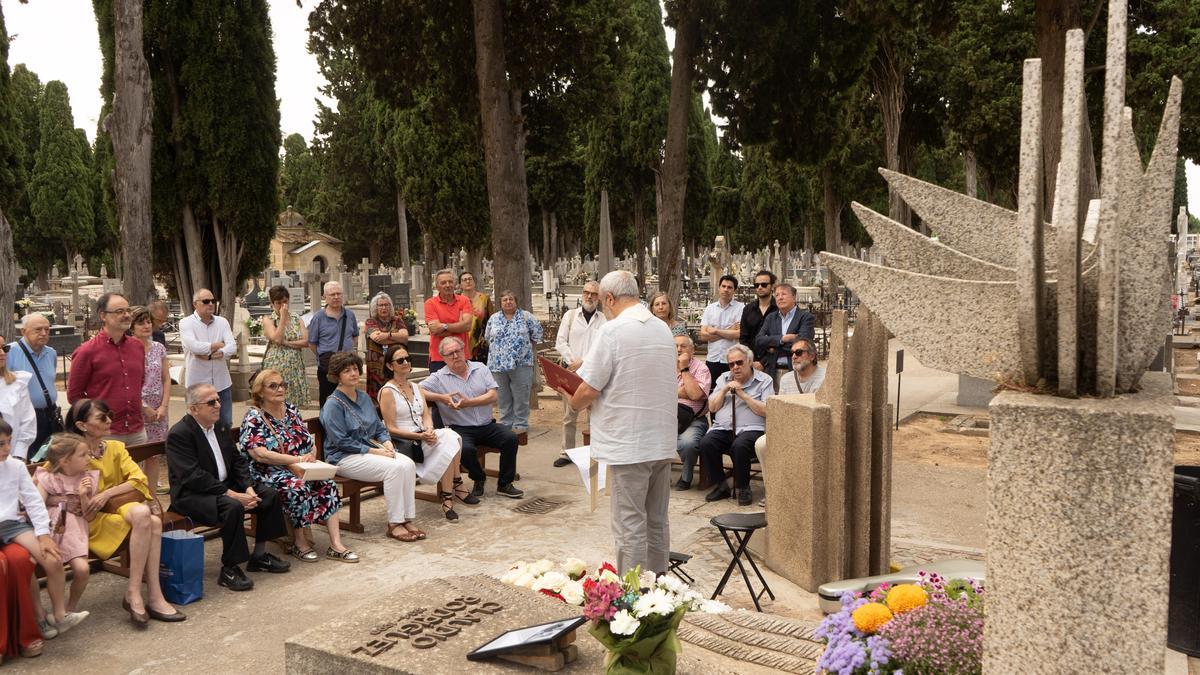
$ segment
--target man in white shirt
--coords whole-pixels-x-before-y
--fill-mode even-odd
[[[732,275],[724,275],[719,280],[718,299],[706,307],[703,313],[699,337],[702,342],[708,343],[706,363],[710,371],[711,381],[715,383],[720,376],[729,371],[727,353],[730,348],[737,344],[740,336],[740,324],[745,304],[733,298],[739,281]]]
[[[579,369],[595,335],[607,320],[598,306],[599,292],[599,283],[590,280],[582,288],[581,306],[567,311],[563,316],[558,330],[555,347],[561,357],[564,366],[573,373]],[[563,450],[576,447],[575,442],[577,427],[582,416],[582,431],[586,445],[590,436],[587,411],[575,411],[564,396],[563,437]],[[554,462],[555,468],[571,464],[564,451]]]
[[[637,281],[627,270],[607,273],[600,283],[600,303],[608,320],[595,337],[577,375],[583,380],[569,402],[576,411],[591,406],[592,422],[591,457],[610,466],[611,522],[617,549],[618,569],[623,573],[637,566],[660,575],[666,572],[669,553],[668,509],[671,465],[676,452],[676,411],[677,385],[673,339],[669,328],[639,302]]]
[[[193,294],[194,313],[182,319],[178,327],[185,356],[185,386],[190,387],[197,384],[210,384],[216,389],[221,401],[220,422],[232,427],[232,384],[227,361],[236,351],[237,347],[229,323],[225,318],[216,315],[216,302],[211,290],[201,288]]]
[[[705,497],[706,501],[718,501],[736,495],[739,506],[748,506],[753,502],[749,483],[751,464],[755,462],[754,443],[765,431],[766,399],[774,393],[772,377],[753,368],[752,351],[744,345],[736,344],[728,351],[730,371],[715,382],[707,404],[714,415],[714,423],[700,443],[700,456],[709,481],[716,485]],[[722,456],[727,454],[732,457],[735,484],[733,494],[724,472]]]

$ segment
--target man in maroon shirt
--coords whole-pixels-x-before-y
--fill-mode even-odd
[[[436,275],[437,294],[425,301],[425,319],[430,331],[429,357],[431,374],[446,366],[445,362],[438,350],[441,340],[447,337],[455,337],[466,343],[472,320],[473,309],[470,300],[464,296],[454,294],[455,278],[452,270],[446,269],[439,271]]]
[[[126,298],[118,293],[106,293],[100,297],[97,304],[98,312],[103,323],[102,329],[91,339],[76,349],[72,357],[67,386],[68,399],[70,403],[86,398],[103,400],[113,415],[110,439],[123,442],[127,447],[147,442],[142,414],[141,393],[144,374],[145,353],[143,345],[136,339],[126,335],[131,323],[130,307]]]

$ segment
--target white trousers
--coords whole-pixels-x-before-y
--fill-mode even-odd
[[[415,465],[411,459],[398,453],[393,459],[373,454],[345,455],[337,464],[337,475],[365,482],[382,482],[385,499],[387,506],[389,523],[404,523],[412,520],[416,514],[415,497],[416,473]]]

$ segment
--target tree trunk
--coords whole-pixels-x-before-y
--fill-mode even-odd
[[[646,260],[647,250],[650,244],[644,217],[640,190],[635,187],[633,194],[633,213],[636,256],[636,276],[639,289],[644,293],[646,288],[646,277],[651,271],[647,269]],[[664,279],[660,277],[659,281],[660,289],[662,289]]]
[[[17,268],[12,235],[12,229],[4,213],[0,210],[0,341],[11,341],[16,339],[13,318],[13,310],[16,300],[15,295],[17,280]]]
[[[181,238],[175,237],[173,244],[173,266],[175,281],[175,289],[176,295],[180,300],[182,306],[186,308],[196,290],[192,283],[188,258]]]
[[[1079,0],[1035,0],[1035,15],[1037,35],[1037,55],[1042,61],[1043,95],[1042,107],[1045,213],[1051,213],[1054,202],[1055,183],[1061,148],[1065,34],[1068,29],[1084,28]],[[1084,202],[1098,196],[1098,185],[1086,107],[1085,108],[1085,132],[1083,136],[1083,170],[1080,183],[1081,195]]]
[[[557,223],[557,215],[555,211],[550,212],[550,235],[551,239],[550,254],[550,259],[547,264],[547,268],[552,268],[554,263],[561,255],[561,243],[559,239]]]
[[[822,167],[823,201],[823,219],[825,238],[825,250],[836,254],[841,252],[840,215],[842,203],[835,190],[832,164],[827,162]]]
[[[965,182],[965,194],[973,198],[977,198],[978,192],[977,188],[978,184],[978,179],[977,158],[973,149],[966,149],[963,154]]]
[[[520,92],[514,90],[506,75],[503,21],[501,0],[473,0],[474,36],[489,210],[496,287],[512,289],[522,306],[530,307],[531,293],[527,195],[524,166],[524,130],[520,115]]]
[[[113,3],[115,44],[113,108],[104,124],[112,139],[115,168],[113,179],[117,217],[121,234],[120,243],[121,276],[124,290],[131,303],[145,304],[156,294],[151,263],[151,161],[152,105],[150,73],[143,51],[143,2],[139,0],[117,0]]]
[[[216,296],[220,303],[221,315],[232,324],[237,297],[237,284],[243,250],[243,246],[233,231],[224,226],[214,214],[212,218],[212,230],[216,243],[221,279],[220,295]]]
[[[698,17],[693,14],[681,15],[677,26],[672,54],[671,87],[664,157],[661,169],[661,207],[658,211],[659,263],[659,287],[668,297],[674,306],[678,306],[681,290],[681,282],[679,254],[683,233],[683,220],[687,183],[687,131],[692,92],[693,60],[700,41],[700,26]]]
[[[467,248],[467,254],[466,259],[463,263],[463,271],[470,272],[475,279],[480,291],[483,285],[482,262],[485,250],[482,246],[472,246]]]
[[[184,203],[181,210],[185,262],[187,271],[190,275],[192,293],[204,288],[214,291],[208,275],[208,265],[204,263],[204,238],[196,220],[194,212],[190,203]],[[190,306],[191,298],[190,293],[188,297],[179,298],[185,307]]]
[[[905,75],[906,65],[902,63],[890,38],[885,35],[880,38],[877,53],[871,65],[871,84],[879,106],[884,132],[886,169],[901,172],[901,128],[903,113],[906,106]],[[911,225],[911,212],[896,191],[889,188],[889,218],[906,225]]]
[[[400,267],[407,273],[409,270],[410,260],[410,256],[408,236],[408,226],[406,214],[406,203],[404,198],[399,189],[396,190],[396,203],[398,222],[398,232],[400,248]]]

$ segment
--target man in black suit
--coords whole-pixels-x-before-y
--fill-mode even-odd
[[[222,567],[217,583],[236,591],[250,590],[254,583],[241,571],[240,564],[249,561],[248,570],[281,573],[290,570],[290,565],[264,550],[266,543],[286,535],[286,529],[281,504],[274,488],[264,485],[254,486],[244,457],[235,447],[229,428],[219,422],[221,411],[220,397],[212,384],[196,384],[187,389],[188,414],[171,428],[166,441],[166,453],[170,475],[171,510],[188,517],[199,524],[220,526],[223,542]],[[257,514],[256,540],[253,555],[249,551],[243,529],[245,511]]]
[[[785,371],[790,368],[791,344],[798,339],[814,340],[815,317],[805,309],[798,307],[795,288],[787,283],[776,285],[775,294],[776,311],[766,316],[760,329],[754,340],[754,352],[762,371],[772,377],[778,389],[777,373],[781,367]]]

